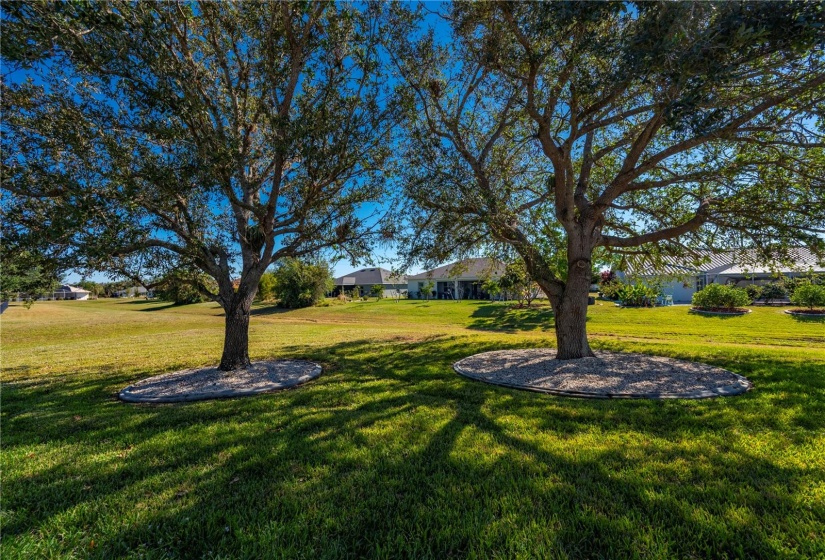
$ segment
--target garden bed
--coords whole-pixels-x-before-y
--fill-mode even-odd
[[[825,318],[825,309],[791,309],[783,311],[787,314],[797,316],[816,317],[820,317]]]
[[[751,309],[741,308],[732,308],[716,307],[704,308],[692,307],[689,312],[711,315],[730,315],[732,316],[743,315],[751,313]]]

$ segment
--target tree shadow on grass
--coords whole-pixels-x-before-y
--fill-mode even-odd
[[[469,329],[476,330],[513,333],[518,332],[539,330],[551,332],[554,328],[554,316],[551,308],[545,305],[527,308],[518,308],[512,305],[497,303],[490,303],[477,306],[471,315],[472,320],[468,326]]]
[[[316,348],[286,347],[282,356],[326,362],[325,375],[300,389],[250,398],[174,405],[136,406],[115,402],[112,391],[133,375],[89,370],[48,384],[19,384],[4,391],[5,452],[21,462],[7,475],[3,548],[36,550],[95,557],[147,556],[348,557],[603,557],[771,557],[788,553],[815,556],[822,548],[812,536],[824,512],[805,507],[803,496],[817,476],[799,461],[769,455],[763,448],[779,440],[810,447],[817,434],[802,427],[825,423],[825,382],[811,364],[774,364],[755,358],[737,364],[757,377],[759,390],[740,397],[702,401],[599,401],[558,398],[481,384],[455,375],[450,364],[467,355],[507,345],[469,343],[466,337],[433,336],[424,340],[360,340]]]

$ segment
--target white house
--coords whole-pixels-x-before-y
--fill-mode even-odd
[[[67,285],[63,285],[53,293],[53,298],[59,300],[88,300],[90,292],[78,287]]]
[[[432,285],[430,296],[439,299],[489,299],[489,295],[483,290],[483,284],[489,279],[497,279],[504,273],[505,264],[490,258],[470,258],[433,269],[416,275],[408,276],[407,281],[408,291],[411,297],[419,299],[427,297],[423,290],[430,281]]]
[[[787,277],[796,277],[812,273],[825,273],[825,262],[818,261],[815,255],[807,248],[794,248],[790,250],[791,263],[772,262],[768,263],[759,263],[754,250],[748,249],[718,252],[704,251],[697,252],[704,262],[699,265],[688,260],[668,259],[662,269],[657,270],[647,267],[637,270],[630,270],[626,273],[618,272],[619,278],[637,277],[643,280],[655,278],[664,280],[663,294],[672,296],[675,303],[690,303],[694,293],[711,283],[727,284],[742,287],[752,284],[762,285],[773,281],[780,275]]]
[[[382,285],[384,289],[384,297],[394,297],[407,290],[407,277],[404,275],[394,275],[391,271],[378,267],[371,267],[362,269],[334,279],[334,285],[333,296],[345,291],[349,292],[357,287],[362,296],[371,294],[373,285]]]
[[[145,287],[141,286],[135,286],[127,288],[114,292],[114,296],[122,298],[139,297],[147,297],[149,293]]]

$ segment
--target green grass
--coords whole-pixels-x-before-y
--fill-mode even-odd
[[[15,304],[2,316],[2,558],[98,557],[435,558],[824,558],[825,550],[825,323],[792,319],[777,308],[757,308],[747,317],[723,318],[688,315],[687,308],[621,309],[605,304],[591,307],[588,325],[594,347],[659,354],[717,364],[750,377],[755,389],[741,397],[695,401],[604,401],[567,399],[485,385],[456,376],[450,365],[459,358],[488,349],[549,345],[554,337],[548,309],[509,311],[499,304],[436,302],[367,302],[286,312],[267,307],[257,307],[251,330],[251,357],[301,357],[323,362],[326,371],[320,379],[296,390],[244,399],[155,406],[126,405],[115,398],[122,386],[160,372],[217,362],[222,340],[222,316],[214,304],[179,307],[144,301],[39,302],[28,311]]]

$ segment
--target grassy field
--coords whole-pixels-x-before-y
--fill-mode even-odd
[[[455,360],[483,350],[552,345],[552,318],[547,309],[508,311],[502,304],[404,301],[356,303],[285,312],[269,307],[256,307],[251,330],[252,358],[301,357],[324,363],[323,377],[296,390],[244,399],[157,406],[120,404],[115,395],[125,385],[160,372],[218,362],[222,340],[222,315],[214,304],[174,307],[158,302],[118,300],[93,302],[42,302],[27,310],[15,304],[2,317],[2,558],[66,557],[343,558],[825,558],[825,322],[793,319],[775,308],[756,308],[749,316],[729,318],[693,316],[683,307],[642,310],[619,309],[607,304],[591,307],[588,325],[594,347],[665,355],[717,364],[749,377],[756,387],[745,396],[697,401],[605,401],[566,399],[490,386],[460,378],[450,368]]]

